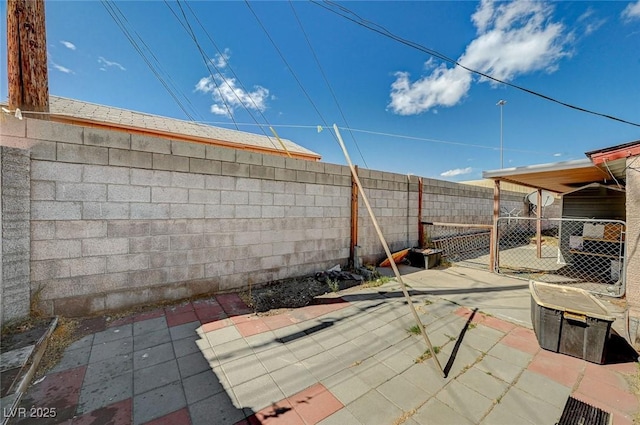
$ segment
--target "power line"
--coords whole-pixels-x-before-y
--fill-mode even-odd
[[[323,123],[325,127],[330,127],[329,126],[318,108],[294,71],[275,42],[262,22],[253,9],[248,0],[245,0],[245,3],[249,9],[267,37],[297,83],[303,93],[313,108],[316,112]],[[339,144],[336,134],[331,133],[335,141]]]
[[[148,58],[143,49],[138,43],[127,27],[131,25],[124,14],[113,1],[103,0],[101,2],[103,6],[138,54],[143,60],[157,79],[185,114],[190,121],[195,121],[194,116],[188,111],[186,106],[178,97],[176,86],[169,74],[163,71],[157,58],[153,52],[134,28],[133,32],[155,61],[156,65],[154,65],[149,57]],[[187,97],[183,93],[182,96],[191,107],[194,114],[201,118]],[[168,83],[160,73],[165,74],[169,80]]]
[[[227,102],[221,92],[220,87],[217,82],[211,71],[210,66],[214,68],[224,84],[231,89],[231,85],[227,80],[225,76],[211,60],[208,60],[192,28],[181,4],[180,0],[176,0],[185,22],[183,26],[187,31],[196,45],[210,74],[212,80],[218,89],[221,99],[225,105],[227,111],[237,130],[239,130],[232,112]],[[187,2],[187,7],[218,52],[219,55],[224,58],[223,54]],[[239,103],[253,120],[258,124],[258,121],[250,110],[241,99],[236,91],[232,89],[231,91]],[[247,96],[266,124],[268,124],[268,120],[262,112],[251,95]],[[228,63],[226,65],[231,71],[242,89],[248,93],[245,87]],[[277,146],[271,138],[261,126],[260,128],[264,135],[270,142],[275,149],[278,150]],[[167,2],[167,6],[173,11]],[[174,13],[177,19],[180,20]]]
[[[362,18],[349,9],[330,0],[323,0],[326,5],[316,0],[309,0],[314,4],[356,24],[400,43],[457,66],[471,73],[476,74],[488,79],[530,94],[552,102],[578,111],[598,116],[634,126],[640,127],[640,124],[610,115],[594,111],[567,103],[559,100],[552,97],[500,79],[468,67],[456,60],[448,57],[437,51],[426,47],[418,43],[401,37],[391,32],[381,25]],[[348,14],[355,16],[355,18],[348,16]],[[340,11],[334,9],[333,7],[337,7]]]
[[[179,1],[177,3],[179,7],[182,12],[185,22],[182,22],[171,6],[170,6],[166,0],[164,2],[174,16],[183,27],[192,40],[195,44],[204,62],[211,77],[212,82],[215,84],[220,92],[220,88],[209,66],[210,66],[210,61],[208,61],[206,56],[203,50],[198,42],[194,32],[185,16]],[[234,124],[235,124],[235,120],[229,106],[223,97],[221,95],[221,98],[229,116]],[[220,74],[219,70],[215,67],[212,63],[217,73]],[[236,124],[235,126],[238,131],[239,129]]]
[[[350,127],[348,122],[335,93],[325,73],[320,61],[300,20],[292,1],[289,0],[289,4],[296,20],[304,36],[308,46],[312,54],[322,76],[327,86],[340,113],[342,118],[347,126]],[[366,162],[355,137],[350,129],[349,131],[352,139],[361,157],[366,168],[369,168]]]
[[[392,138],[435,143],[449,145],[491,150],[499,150],[499,148],[494,146],[467,143],[430,138],[421,137],[385,132],[347,127],[342,126],[338,126],[339,129],[351,132],[356,132]],[[279,124],[271,126],[276,127],[287,128],[310,129],[317,130],[319,126],[317,125],[291,124]],[[539,151],[527,150],[508,148],[504,148],[505,151],[543,155],[553,155],[552,153]],[[227,124],[226,122],[208,121],[203,121],[202,124],[211,124],[216,125]],[[262,124],[250,123],[238,123],[239,126],[262,126]]]

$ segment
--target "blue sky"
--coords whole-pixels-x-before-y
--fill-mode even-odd
[[[116,6],[130,32],[184,107],[175,101],[116,24],[101,1],[47,1],[46,7],[50,94],[166,116],[208,122],[217,125],[260,133],[272,125],[280,135],[323,155],[323,161],[345,164],[345,159],[327,124],[338,123],[354,163],[368,168],[456,181],[479,179],[483,170],[500,169],[500,107],[495,104],[503,98],[504,168],[584,158],[583,152],[640,139],[640,128],[577,111],[488,80],[358,25],[326,9],[339,10],[335,3],[277,2],[210,1],[184,2],[144,1],[107,3]],[[640,2],[488,2],[447,1],[381,2],[339,2],[353,17],[437,52],[475,70],[577,106],[640,124]],[[0,98],[7,98],[7,78],[1,78]],[[183,10],[197,41],[183,28]],[[0,71],[6,72],[6,51],[0,55]],[[6,27],[1,45],[6,49]],[[0,7],[5,16],[6,1]]]

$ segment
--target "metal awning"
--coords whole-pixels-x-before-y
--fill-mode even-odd
[[[584,159],[503,169],[483,172],[483,178],[510,182],[538,189],[542,189],[557,193],[569,192],[591,183],[614,184],[624,181],[625,158],[595,166],[589,158]]]

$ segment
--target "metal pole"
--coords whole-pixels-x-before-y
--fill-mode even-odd
[[[426,330],[417,313],[414,305],[401,276],[385,239],[362,186],[359,178],[352,163],[343,141],[342,137],[336,124],[333,127],[342,150],[353,177],[357,185],[360,194],[369,214],[377,234],[386,254],[397,280],[400,284],[402,292],[416,323],[420,330],[424,340],[432,356],[433,360],[442,376],[446,378],[446,375],[437,357],[431,342],[427,335]]]
[[[503,106],[507,103],[505,100],[501,100],[496,104],[501,107],[500,108],[500,166],[501,170],[504,166],[503,165]]]

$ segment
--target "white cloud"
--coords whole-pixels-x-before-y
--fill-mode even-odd
[[[445,177],[451,177],[461,175],[469,174],[473,171],[472,167],[468,167],[464,168],[460,168],[448,170],[444,172],[441,173],[440,176]]]
[[[211,112],[218,115],[231,116],[237,108],[242,107],[261,112],[267,109],[266,101],[269,97],[269,90],[263,87],[257,85],[253,87],[253,91],[246,91],[237,85],[236,79],[217,75],[214,80],[211,76],[202,78],[196,85],[195,90],[205,93],[211,93],[213,99],[215,103],[211,106]]]
[[[76,50],[76,46],[72,43],[68,41],[62,40],[59,42],[67,48],[71,50]]]
[[[126,71],[126,68],[121,65],[120,63],[112,61],[110,61],[101,56],[98,58],[98,62],[101,66],[100,70],[106,70],[107,67],[115,67],[121,70],[122,71]]]
[[[562,153],[554,153],[553,155],[554,157],[558,157],[562,156]]]
[[[592,8],[588,8],[576,21],[584,26],[584,35],[588,36],[597,30],[606,23],[606,19],[600,19],[594,16],[594,12]]]
[[[640,19],[640,0],[639,0],[634,3],[630,3],[623,11],[621,15],[622,19],[628,22],[635,19]]]
[[[63,66],[56,63],[52,60],[50,60],[51,64],[53,67],[55,69],[63,73],[70,74],[75,74],[72,70],[68,68]]]
[[[511,80],[519,75],[537,71],[553,72],[557,67],[558,60],[568,55],[567,46],[572,36],[565,33],[565,28],[562,24],[551,21],[552,7],[544,3],[519,0],[508,3],[494,3],[489,0],[483,0],[471,18],[477,29],[478,36],[468,44],[464,53],[457,61],[463,65],[502,80]],[[412,82],[407,72],[395,72],[396,79],[391,86],[391,101],[388,106],[393,112],[402,115],[418,114],[438,106],[452,106],[460,102],[468,92],[474,79],[473,75],[460,67],[452,67],[442,64],[434,69],[431,73]],[[424,67],[432,66],[429,60]],[[486,77],[478,81],[487,81]]]
[[[216,54],[213,58],[209,60],[212,65],[218,70],[222,69],[226,67],[230,58],[230,49],[226,48],[220,55],[220,53]]]
[[[238,85],[237,80],[233,78],[218,74],[219,75],[205,77],[201,78],[195,86],[195,90],[204,93],[210,93],[215,103],[211,105],[210,111],[217,115],[232,116],[234,112],[237,108],[244,108],[261,112],[267,109],[266,101],[270,98],[269,90],[259,85],[253,86],[253,91],[248,91]],[[216,65],[219,70],[227,66],[229,58],[229,50],[226,48],[222,55],[218,54],[212,61],[217,61]]]

